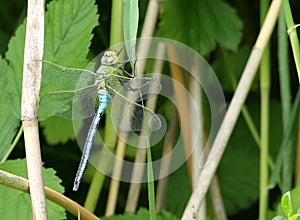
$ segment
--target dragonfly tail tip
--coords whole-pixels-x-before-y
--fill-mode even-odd
[[[73,189],[73,191],[77,191],[79,187],[80,182],[76,181],[75,180],[73,187],[72,191]]]

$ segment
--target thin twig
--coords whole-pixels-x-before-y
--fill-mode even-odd
[[[39,139],[37,116],[38,112],[39,95],[41,83],[41,73],[42,67],[41,62],[35,62],[35,60],[41,60],[43,55],[44,35],[44,1],[28,0],[28,2],[26,32],[24,54],[23,74],[22,97],[22,115],[21,115],[24,131],[25,147],[26,153],[29,182],[31,194],[31,198],[33,218],[41,220],[47,219],[47,211],[45,195],[43,183],[42,166]]]
[[[85,209],[77,203],[61,194],[47,187],[44,187],[45,191],[47,199],[48,199],[55,203],[59,205],[63,208],[71,213],[76,216],[81,215],[79,216],[83,219],[95,220],[99,220],[99,218],[87,210]],[[29,193],[29,184],[27,179],[6,172],[2,170],[0,170],[0,184],[4,185],[17,190],[27,193]]]
[[[193,192],[190,198],[183,215],[181,219],[185,220],[192,219],[195,209],[197,212],[204,198],[214,174],[221,159],[224,151],[228,142],[237,120],[250,88],[261,60],[262,55],[273,31],[281,6],[282,0],[273,0],[263,25],[253,49],[251,53],[233,98],[213,144],[211,152],[208,157],[207,161],[210,161],[202,171],[198,179],[197,188]]]

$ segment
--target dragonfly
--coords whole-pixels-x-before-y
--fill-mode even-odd
[[[101,58],[100,65],[95,72],[88,70],[78,69],[63,67],[47,61],[43,61],[43,71],[46,72],[46,89],[48,81],[53,86],[52,91],[43,96],[40,103],[40,108],[44,111],[48,111],[55,115],[68,119],[77,119],[91,117],[93,118],[86,137],[81,158],[74,182],[73,191],[77,191],[88,162],[97,130],[104,112],[111,100],[121,102],[123,106],[129,106],[135,109],[130,117],[132,121],[130,128],[136,131],[141,131],[141,122],[145,117],[152,121],[150,127],[153,130],[158,130],[161,125],[159,117],[152,111],[143,105],[143,100],[147,98],[148,94],[158,94],[161,89],[161,84],[155,78],[149,77],[136,77],[124,69],[124,64],[130,60],[120,61],[120,54],[121,50],[105,51]],[[117,119],[114,123],[119,123],[122,117],[122,111]],[[133,94],[134,99],[130,99],[125,95],[129,93]],[[98,99],[99,104],[97,109],[95,103],[94,99]],[[124,92],[119,92],[121,90]]]

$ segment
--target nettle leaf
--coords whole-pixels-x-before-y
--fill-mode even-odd
[[[9,64],[6,76],[7,84],[7,90],[10,95],[11,101],[12,99],[11,113],[15,115],[16,117],[20,118],[21,116],[20,109],[21,111],[21,99],[22,85],[23,59],[24,49],[25,35],[26,19],[18,28],[16,32],[14,37],[11,38],[8,45],[8,50],[6,54],[6,58]]]
[[[235,11],[230,5],[220,0],[191,0],[188,4],[184,1],[180,0],[173,0],[163,2],[163,11],[160,24],[159,36],[175,40],[188,45],[204,56],[216,48],[216,42],[225,48],[236,51],[242,37],[242,23]]]
[[[19,220],[32,219],[31,203],[29,194],[1,185],[0,186],[0,207],[1,219],[12,219]],[[0,170],[1,169],[8,172],[22,177],[27,178],[27,174],[26,159],[19,159],[17,160],[9,160],[4,163],[0,166]],[[56,172],[52,169],[43,169],[43,173],[44,181],[45,185],[51,188],[60,193],[64,193],[64,188],[60,185],[61,181],[55,174]],[[66,214],[63,208],[48,200],[47,201],[47,205],[48,219],[58,220],[59,219],[66,219]]]
[[[97,7],[94,0],[70,0],[66,1],[60,0],[50,2],[47,6],[47,12],[45,16],[45,46],[44,59],[58,64],[63,66],[67,66],[75,68],[84,68],[88,61],[87,59],[87,55],[89,51],[90,43],[93,36],[92,31],[98,24]]]
[[[84,68],[88,62],[87,58],[88,50],[92,36],[92,31],[94,27],[98,25],[98,21],[97,8],[93,0],[70,0],[68,1],[60,0],[49,3],[45,17],[45,36],[44,59],[52,61],[65,66]],[[20,119],[22,79],[24,46],[26,22],[25,20],[18,28],[15,35],[10,41],[8,47],[8,52],[5,54],[9,64],[7,72],[7,85],[8,91],[13,102],[10,108],[10,112]],[[74,137],[73,131],[67,134],[69,124],[67,125],[67,129],[64,129],[63,121],[62,120],[60,130],[65,132],[65,135],[69,137]],[[63,141],[59,136],[52,141],[56,143]],[[43,122],[43,128],[48,127],[47,122]],[[45,94],[45,92],[42,85],[41,95]],[[52,126],[50,121],[48,126]],[[45,115],[40,118],[45,118]]]
[[[126,213],[122,215],[116,215],[108,217],[101,217],[101,219],[106,220],[129,220],[127,219],[134,220],[141,220],[150,219],[149,210],[145,209],[146,208],[142,208],[136,213]],[[163,210],[156,214],[156,216],[157,220],[177,220],[177,218],[175,216],[168,212],[164,210]]]
[[[8,74],[8,66],[6,61],[0,57],[0,88],[2,88],[0,92],[1,93],[0,98],[0,104],[1,102],[0,109],[0,161],[7,152],[20,124],[20,121],[18,117],[11,112],[11,108],[13,104],[13,100],[9,95],[7,88],[6,74]]]
[[[226,213],[231,214],[237,213],[239,210],[247,208],[255,202],[258,197],[258,185],[259,181],[258,177],[259,167],[259,151],[245,123],[244,119],[240,117],[235,127],[218,169],[218,175],[224,204],[226,209]]]
[[[182,215],[191,193],[191,189],[186,166],[181,166],[180,168],[168,176],[168,182],[165,205],[165,208],[173,213],[178,217],[181,217]]]
[[[45,121],[40,122],[40,126],[44,128],[43,132],[48,143],[54,145],[58,143],[58,142],[63,144],[70,140],[74,140],[74,131],[72,123],[72,121],[62,120],[61,118],[55,117],[51,117]]]
[[[76,68],[85,68],[88,63],[87,57],[91,40],[93,36],[92,31],[98,24],[97,8],[95,4],[94,0],[77,0],[65,1],[59,0],[61,1],[52,1],[47,7],[48,12],[46,13],[45,26],[45,48],[44,59],[55,63],[64,66]],[[73,129],[70,129],[71,123],[59,118],[45,120],[41,125],[44,129],[44,133],[47,140],[51,142],[51,144],[64,143],[69,139],[74,139],[74,133]],[[42,105],[40,109],[40,119],[54,115],[48,112],[53,106]],[[41,96],[47,93],[46,87],[42,87]],[[52,129],[59,124],[59,130],[53,131]],[[48,72],[43,71],[43,77]],[[42,114],[47,112],[47,115]]]
[[[212,67],[216,74],[221,84],[224,91],[229,92],[233,92],[235,91],[233,87],[233,79],[235,82],[235,86],[238,83],[242,74],[247,61],[251,51],[251,48],[247,46],[241,46],[237,52],[233,53],[228,53],[224,51],[222,53],[218,51],[216,54],[215,60],[212,64]],[[256,91],[258,87],[258,76],[256,76],[255,80],[252,84],[251,89],[252,91]]]

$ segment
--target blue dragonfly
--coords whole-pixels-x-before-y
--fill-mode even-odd
[[[127,116],[131,119],[130,128],[137,132],[141,130],[141,122],[143,118],[151,119],[150,130],[158,130],[161,125],[160,119],[154,112],[140,104],[150,94],[158,94],[161,89],[161,85],[155,78],[149,77],[136,77],[125,70],[124,65],[129,60],[120,61],[120,53],[123,49],[112,51],[105,51],[101,58],[100,65],[95,72],[88,70],[68,68],[57,65],[47,61],[43,61],[43,69],[44,73],[43,80],[46,81],[46,91],[47,89],[47,83],[51,85],[48,93],[42,97],[40,104],[40,109],[45,112],[47,111],[53,115],[57,115],[66,119],[78,119],[94,116],[87,134],[80,163],[74,181],[73,190],[77,192],[89,158],[96,132],[104,112],[108,105],[112,100],[122,102],[123,106],[129,106],[133,108],[133,115]],[[118,123],[123,116],[121,111],[119,116],[115,115],[118,119],[113,122]],[[99,105],[96,111],[95,99],[98,99]],[[130,99],[125,95],[133,95],[134,99]],[[119,90],[126,91],[126,94]]]

